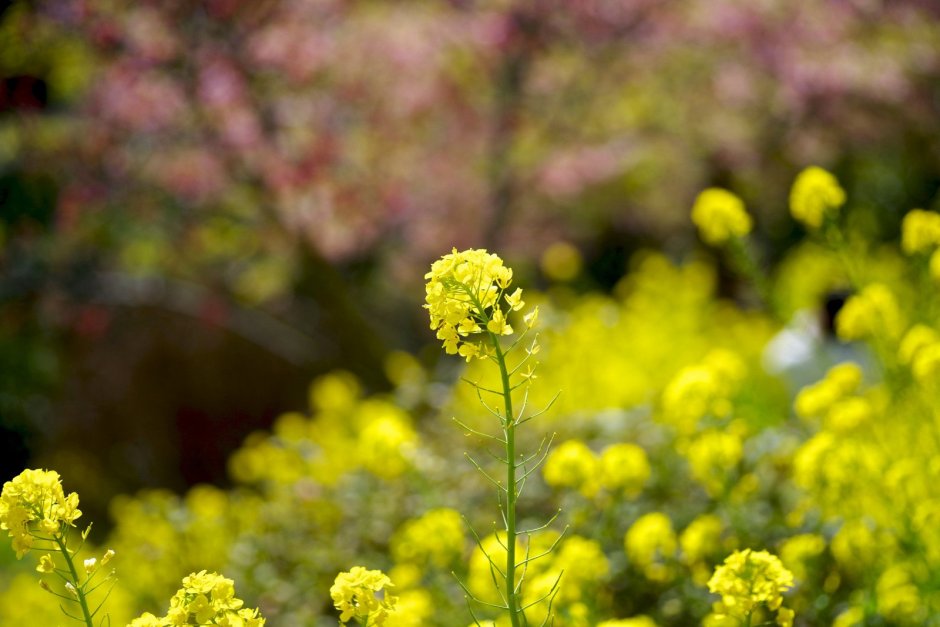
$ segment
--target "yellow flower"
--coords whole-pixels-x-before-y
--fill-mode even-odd
[[[677,549],[677,539],[670,520],[667,515],[659,512],[647,513],[635,521],[625,535],[624,545],[627,556],[632,562],[642,569],[647,578],[656,581],[668,581],[672,575],[672,569],[669,563],[674,557]]]
[[[683,555],[683,561],[687,563],[694,563],[702,560],[713,554],[718,546],[723,527],[722,519],[712,514],[703,514],[694,519],[682,533],[679,540]]]
[[[863,288],[861,292],[851,297],[838,313],[836,320],[837,335],[844,340],[854,340],[875,337],[881,337],[892,340],[897,338],[903,330],[903,323],[901,310],[893,293],[885,284],[874,283]]]
[[[182,586],[170,600],[170,606],[166,616],[161,619],[147,613],[133,620],[128,627],[155,627],[169,625],[185,626],[210,624],[234,627],[263,627],[265,620],[257,609],[243,608],[244,602],[235,596],[234,581],[216,573],[203,570],[183,577]]]
[[[700,433],[690,445],[687,454],[693,478],[700,482],[712,496],[716,496],[720,494],[726,483],[728,478],[741,460],[743,453],[743,445],[740,437],[732,433],[715,430],[708,430]]]
[[[37,572],[46,573],[52,573],[55,569],[55,565],[51,554],[46,554],[41,556],[39,564],[36,568]]]
[[[779,610],[783,601],[782,593],[793,587],[793,574],[784,567],[779,558],[765,551],[754,551],[750,549],[733,552],[717,569],[708,583],[709,592],[721,595],[725,613],[742,619],[747,617],[759,606],[763,604],[772,610]]]
[[[338,573],[330,590],[330,594],[336,608],[341,612],[340,621],[344,624],[353,618],[366,619],[366,623],[372,625],[384,625],[397,603],[397,598],[386,594],[385,590],[394,586],[389,577],[379,570],[369,570],[360,566],[355,566],[350,571]]]
[[[164,622],[154,615],[148,612],[132,620],[128,627],[160,627],[165,624]]]
[[[901,224],[901,248],[907,254],[913,254],[932,251],[940,242],[940,214],[915,208],[906,214]]]
[[[392,537],[391,548],[396,561],[414,563],[425,565],[430,563],[439,568],[445,568],[460,558],[464,554],[465,540],[463,522],[459,512],[445,507],[428,511],[419,518],[406,522]]]
[[[521,288],[507,294],[513,274],[498,256],[481,249],[470,249],[459,252],[454,248],[451,253],[434,262],[426,276],[426,304],[430,317],[430,326],[448,354],[460,354],[469,361],[474,357],[485,358],[488,350],[484,330],[497,336],[513,334],[513,330],[506,318],[509,311],[517,311],[524,306]],[[503,311],[502,299],[508,311]]]
[[[749,233],[752,227],[752,222],[741,199],[734,194],[726,190],[718,188],[709,188],[699,194],[692,208],[691,219],[698,228],[703,240],[712,245],[719,245],[730,239],[743,236]]]
[[[823,169],[816,166],[810,166],[803,170],[797,177],[791,189],[790,196],[790,211],[794,218],[809,227],[815,229],[820,227],[826,217],[834,215],[845,202],[846,194],[832,174]]]
[[[600,482],[602,486],[610,490],[618,490],[630,497],[638,496],[649,479],[651,473],[651,469],[645,450],[633,443],[619,443],[607,447],[600,455]]]
[[[74,521],[82,515],[78,508],[79,498],[75,492],[65,496],[58,472],[33,469],[27,469],[11,481],[5,482],[0,497],[0,529],[6,529],[13,540],[13,546],[19,559],[32,547],[33,539],[29,531],[29,523],[35,521],[41,531],[48,534],[59,534],[61,523],[74,527]]]
[[[549,454],[543,469],[543,475],[546,483],[550,486],[557,488],[573,488],[578,490],[585,496],[591,497],[596,491],[596,479],[598,463],[597,455],[583,442],[579,440],[569,440],[557,447]]]

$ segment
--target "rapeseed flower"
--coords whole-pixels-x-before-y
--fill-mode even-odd
[[[600,484],[608,490],[622,492],[626,497],[637,497],[651,476],[651,467],[645,451],[640,446],[630,443],[620,443],[605,447],[600,456]]]
[[[265,620],[257,609],[243,608],[244,602],[235,596],[234,581],[214,572],[204,570],[190,574],[182,579],[182,587],[170,598],[170,605],[166,616],[160,618],[148,612],[131,621],[128,627],[196,627],[202,625],[223,625],[227,627],[263,627]]]
[[[675,556],[677,548],[677,539],[670,519],[665,513],[653,512],[644,515],[637,519],[624,536],[624,546],[628,559],[640,568],[648,579],[655,581],[666,581],[671,578],[672,570],[670,563]]]
[[[513,334],[513,329],[507,319],[508,311],[517,311],[523,307],[522,290],[518,288],[512,293],[508,292],[513,276],[512,270],[504,265],[501,258],[482,249],[470,249],[459,252],[454,248],[451,253],[434,262],[426,276],[426,304],[430,317],[430,328],[436,332],[447,354],[459,354],[469,361],[474,357],[485,358],[490,350],[484,330],[496,336]]]
[[[59,533],[62,525],[74,526],[74,521],[82,515],[78,508],[79,500],[77,493],[64,494],[58,472],[35,469],[26,469],[11,481],[5,482],[0,497],[0,529],[8,530],[17,558],[22,558],[34,543],[29,527],[32,522],[44,534],[53,536]]]
[[[833,216],[845,202],[846,194],[832,174],[817,166],[810,166],[803,170],[797,177],[791,189],[789,202],[791,213],[796,220],[813,229],[821,227],[826,217]]]
[[[792,611],[782,609],[783,598],[782,593],[793,587],[793,574],[785,568],[779,558],[765,551],[754,551],[748,548],[729,555],[722,565],[717,567],[708,584],[709,592],[721,595],[721,611],[716,612],[719,616],[726,615],[745,620],[759,607],[764,605],[771,610],[778,611],[778,624],[792,624]],[[783,621],[780,621],[780,613],[783,613]]]
[[[700,193],[696,199],[692,209],[691,216],[692,221],[696,225],[703,240],[712,245],[720,245],[733,238],[741,237],[748,234],[752,227],[752,222],[741,199],[731,192],[720,188],[709,188]]]
[[[904,216],[901,227],[901,248],[907,254],[930,252],[940,245],[940,213],[919,209],[913,209]]]
[[[396,532],[391,541],[392,554],[398,562],[416,563],[424,565],[429,563],[439,568],[445,568],[463,555],[465,546],[464,524],[459,512],[448,508],[431,509],[420,517],[407,522]]]
[[[397,605],[398,598],[387,594],[386,589],[393,587],[390,578],[379,570],[369,570],[360,566],[355,566],[350,571],[338,573],[330,590],[330,594],[336,608],[341,612],[340,622],[344,624],[353,618],[366,619],[367,624],[379,626],[384,625]]]
[[[593,496],[597,489],[597,472],[599,461],[595,453],[583,442],[579,440],[569,440],[557,447],[548,455],[543,470],[543,474],[545,481],[549,486],[557,488],[574,488],[587,497]]]
[[[904,326],[900,307],[890,287],[880,283],[872,283],[850,298],[844,305],[836,317],[836,330],[839,337],[844,340],[854,340],[875,337],[881,337],[893,340],[901,334]]]

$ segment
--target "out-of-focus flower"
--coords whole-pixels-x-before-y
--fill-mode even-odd
[[[836,214],[838,210],[846,201],[846,194],[833,175],[820,167],[810,166],[803,170],[797,177],[791,189],[790,196],[790,211],[794,218],[805,225],[813,229],[819,228],[823,223],[825,218]]]
[[[908,254],[931,252],[940,242],[940,214],[920,209],[913,209],[904,216],[901,227],[901,249]]]
[[[670,520],[666,514],[659,512],[653,512],[644,515],[637,519],[627,532],[624,539],[625,550],[629,560],[640,568],[648,578],[654,581],[666,581],[671,578],[673,570],[669,563],[674,559],[677,548],[677,539]]]
[[[867,286],[859,293],[849,299],[838,313],[836,320],[836,330],[839,337],[844,340],[853,340],[879,337],[889,340],[895,340],[903,330],[903,319],[901,310],[893,293],[889,287],[880,283],[874,283]]]
[[[731,192],[720,188],[709,188],[700,193],[696,199],[692,209],[691,216],[692,221],[696,225],[703,240],[712,245],[720,245],[732,238],[741,237],[748,234],[752,228],[752,221],[741,199]]]
[[[543,476],[548,485],[558,488],[575,488],[584,495],[590,497],[597,491],[597,479],[598,459],[595,453],[583,442],[579,440],[568,440],[556,448],[549,454],[543,469]]]

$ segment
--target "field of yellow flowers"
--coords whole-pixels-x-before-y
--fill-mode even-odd
[[[904,214],[898,238],[885,239],[867,222],[864,203],[848,198],[833,175],[813,166],[798,174],[788,199],[792,215],[805,228],[805,238],[769,271],[752,239],[761,236],[740,199],[724,189],[705,190],[690,212],[704,244],[699,254],[677,261],[656,252],[639,253],[612,295],[577,294],[564,283],[579,261],[575,250],[556,255],[556,282],[541,294],[520,284],[499,257],[485,251],[453,251],[434,264],[426,279],[431,328],[451,356],[432,372],[411,354],[395,353],[386,362],[393,393],[368,397],[354,377],[340,371],[312,382],[308,406],[280,417],[271,431],[251,435],[229,460],[234,489],[199,486],[181,496],[159,490],[118,498],[112,504],[114,529],[101,547],[81,546],[87,525],[66,476],[31,470],[4,484],[0,522],[11,537],[0,560],[0,625],[33,625],[84,624],[279,626],[335,625],[339,621],[392,626],[555,625],[559,627],[940,625],[940,213],[915,209]],[[732,299],[720,288],[717,259],[736,270],[745,289]]]

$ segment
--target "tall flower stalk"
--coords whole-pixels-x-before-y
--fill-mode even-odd
[[[475,358],[491,360],[499,368],[500,389],[491,389],[467,380],[476,390],[481,404],[499,420],[500,431],[496,435],[477,430],[455,419],[462,429],[503,446],[503,457],[496,457],[505,467],[505,479],[495,478],[468,454],[468,460],[497,488],[497,501],[504,527],[504,538],[496,537],[506,555],[504,563],[499,563],[486,550],[478,534],[471,530],[490,565],[501,603],[489,603],[478,598],[462,583],[474,621],[479,624],[470,601],[506,612],[513,627],[527,625],[525,610],[538,603],[548,602],[549,608],[543,625],[551,620],[550,607],[557,590],[558,579],[546,595],[526,605],[522,601],[522,588],[529,563],[545,555],[518,555],[516,539],[544,529],[555,519],[535,529],[520,529],[518,525],[517,504],[527,479],[544,460],[552,440],[543,439],[536,453],[527,456],[518,454],[516,447],[517,428],[549,409],[526,415],[527,388],[537,364],[531,359],[539,350],[537,338],[524,345],[523,341],[537,321],[538,307],[523,316],[525,329],[505,348],[500,338],[515,335],[509,320],[510,312],[520,312],[525,306],[520,287],[510,292],[513,273],[497,255],[474,249],[459,252],[455,250],[436,261],[426,276],[426,307],[429,311],[431,328],[442,342],[446,352],[463,356],[468,362]],[[519,412],[513,410],[513,392],[524,387],[526,391]],[[526,354],[511,368],[507,357],[522,345]],[[502,409],[491,407],[484,399],[484,393],[500,397]]]

